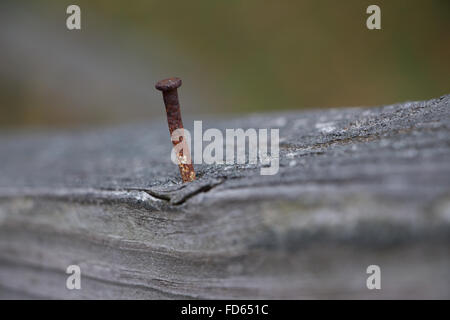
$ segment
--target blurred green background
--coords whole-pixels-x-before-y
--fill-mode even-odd
[[[252,0],[152,1],[146,0],[120,1],[102,0],[52,1],[48,0],[20,1],[1,0],[0,12],[0,127],[37,126],[57,127],[145,121],[165,115],[160,93],[152,87],[157,80],[176,75],[183,79],[180,95],[183,114],[220,114],[347,106],[376,105],[436,97],[450,92],[450,0],[392,0],[380,1],[348,0],[260,1]],[[66,7],[71,4],[79,4],[82,12],[82,31],[66,30]],[[371,31],[366,28],[366,7],[374,3],[381,7],[382,30]]]

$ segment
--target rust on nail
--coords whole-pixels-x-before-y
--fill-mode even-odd
[[[195,173],[191,159],[190,152],[185,139],[183,135],[177,138],[173,138],[173,133],[178,129],[184,129],[183,125],[181,115],[177,89],[182,83],[181,79],[175,77],[166,79],[156,82],[155,88],[162,91],[165,106],[166,110],[169,129],[173,145],[175,147],[180,143],[184,144],[180,147],[182,148],[176,147],[178,164],[183,182],[190,182],[196,179]]]

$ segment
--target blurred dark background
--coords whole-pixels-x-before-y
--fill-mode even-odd
[[[375,105],[436,97],[450,92],[450,0],[395,0],[379,1],[349,0],[259,1],[253,0],[203,1],[152,1],[146,0],[120,1],[102,0],[52,1],[48,0],[20,1],[2,0],[0,6],[0,122],[1,128],[22,127],[60,127],[145,121],[165,115],[160,93],[152,87],[157,80],[171,76],[180,76],[184,81],[180,94],[183,114],[222,114],[325,107]],[[66,27],[66,7],[74,3],[81,7],[82,31],[69,31]],[[371,31],[366,28],[366,7],[374,3],[381,7],[382,30]]]

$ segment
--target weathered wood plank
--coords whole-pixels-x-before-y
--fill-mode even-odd
[[[49,298],[400,298],[450,298],[450,255],[450,95],[429,101],[405,103],[377,108],[357,108],[297,113],[259,114],[238,119],[204,120],[204,128],[280,128],[280,172],[274,176],[260,176],[259,167],[203,165],[196,167],[199,180],[187,186],[180,183],[177,168],[169,160],[170,145],[165,122],[84,132],[4,134],[0,139],[0,297]],[[382,268],[382,291],[369,291],[366,287],[366,267],[373,263]],[[66,266],[78,264],[82,271],[82,290],[66,290]]]

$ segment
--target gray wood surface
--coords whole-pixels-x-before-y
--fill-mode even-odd
[[[446,298],[450,298],[450,95],[428,101],[406,103],[374,108],[352,108],[321,111],[256,114],[233,119],[203,119],[203,128],[280,128],[280,172],[273,176],[260,176],[259,166],[237,165],[196,165],[199,180],[189,184],[181,184],[177,167],[170,162],[170,143],[165,119],[154,119],[148,123],[101,129],[43,132],[2,132],[0,138],[0,298],[139,298]],[[65,269],[73,263],[81,267],[81,290],[67,290]],[[366,268],[371,264],[380,265],[382,277],[382,290],[368,290]],[[194,119],[185,118],[188,129]]]

